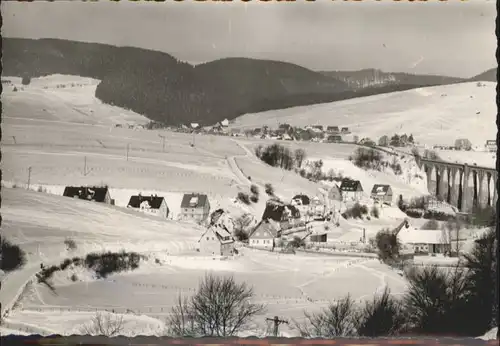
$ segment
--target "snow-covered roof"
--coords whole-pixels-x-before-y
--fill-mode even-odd
[[[372,189],[371,194],[374,195],[378,195],[382,196],[388,194],[391,190],[390,185],[384,184],[375,184]]]
[[[449,238],[446,233],[441,230],[424,230],[406,229],[402,229],[398,235],[399,241],[404,244],[446,244],[450,243]]]

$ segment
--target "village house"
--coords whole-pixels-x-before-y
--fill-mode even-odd
[[[338,135],[328,135],[327,140],[328,143],[338,143],[342,142],[342,136]]]
[[[249,246],[268,250],[274,250],[275,244],[275,239],[278,238],[278,234],[280,230],[280,227],[278,223],[271,219],[263,219],[258,223],[254,229],[249,235]]]
[[[202,254],[214,256],[230,256],[234,254],[234,245],[235,241],[230,232],[224,227],[220,225],[210,225],[202,235],[199,240],[199,245],[200,253]]]
[[[315,132],[323,132],[324,127],[322,126],[324,125],[314,125],[311,127],[314,131],[315,129]]]
[[[209,201],[208,196],[204,194],[193,193],[191,194],[184,194],[181,204],[181,212],[180,210],[179,220],[183,220],[186,221],[190,220],[194,221],[199,222],[206,220],[209,215],[210,211],[210,205]]]
[[[241,129],[233,128],[230,131],[231,135],[234,136],[239,136],[241,133]]]
[[[286,204],[282,202],[274,200],[271,200],[266,203],[266,207],[262,216],[262,220],[270,219],[278,223],[280,229],[284,230],[295,227],[302,226],[303,224],[300,212],[298,208],[291,204]]]
[[[341,133],[346,134],[350,133],[350,131],[348,127],[342,127],[341,129]]]
[[[465,138],[461,138],[463,139],[458,139],[455,141],[455,145],[454,145],[456,150],[471,150],[472,146],[471,141]]]
[[[311,201],[309,197],[307,195],[303,194],[298,194],[292,198],[291,204],[295,206],[299,211],[302,218],[303,219],[307,214],[310,210],[311,204],[310,206]]]
[[[375,201],[381,202],[388,205],[392,205],[393,199],[393,192],[391,186],[386,184],[375,184],[372,189],[371,194],[371,198]]]
[[[326,216],[326,205],[322,202],[318,196],[316,196],[311,199],[311,206],[310,210],[314,220],[320,220],[325,218]]]
[[[337,184],[333,184],[333,186],[329,189],[328,194],[328,199],[331,201],[342,201],[342,194],[340,189],[338,185]]]
[[[486,150],[490,152],[496,152],[497,150],[497,141],[495,140],[487,140],[485,146]]]
[[[446,231],[440,230],[419,230],[410,228],[401,230],[398,236],[400,242],[408,247],[416,254],[443,254],[451,252],[451,242],[449,236],[447,236]]]
[[[191,123],[190,126],[192,129],[196,129],[199,128],[199,124],[197,123]]]
[[[335,134],[340,133],[340,130],[338,126],[328,126],[326,132],[329,133]]]
[[[114,201],[111,197],[107,186],[101,187],[91,187],[81,186],[77,187],[73,186],[66,186],[62,196],[76,198],[96,202],[114,205]]]
[[[128,203],[127,208],[131,208],[145,213],[155,215],[164,218],[168,218],[170,212],[168,206],[164,197],[160,197],[156,195],[144,196],[140,194],[131,196]]]
[[[229,125],[229,120],[227,119],[225,119],[220,122],[220,123],[222,127],[228,127]]]
[[[327,234],[325,233],[320,233],[316,234],[311,234],[309,240],[310,238],[310,242],[318,243],[322,243],[327,242]]]
[[[343,201],[351,200],[354,201],[359,201],[361,198],[363,194],[363,189],[360,181],[356,180],[344,179],[341,184],[340,188],[341,194],[343,198]]]

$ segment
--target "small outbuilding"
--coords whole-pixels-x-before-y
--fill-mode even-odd
[[[391,186],[386,184],[375,184],[372,189],[370,197],[375,201],[381,202],[388,205],[392,205],[393,201],[393,192]]]
[[[401,243],[408,246],[413,250],[415,254],[443,254],[451,252],[451,242],[450,238],[446,233],[446,231],[440,230],[419,230],[410,228],[401,230],[398,235],[398,238]]]

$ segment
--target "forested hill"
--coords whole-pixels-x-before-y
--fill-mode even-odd
[[[185,63],[166,53],[131,47],[119,47],[102,44],[53,39],[33,39],[3,38],[3,75],[36,77],[54,74],[76,75],[102,80],[96,90],[96,96],[106,103],[130,109],[156,121],[160,121],[168,125],[175,125],[196,122],[204,125],[213,124],[225,118],[232,119],[242,114],[339,100],[347,98],[408,89],[415,85],[393,85],[380,88],[369,88],[361,93],[350,88],[347,83],[336,78],[289,63],[274,61],[240,58],[226,58],[195,66]]]

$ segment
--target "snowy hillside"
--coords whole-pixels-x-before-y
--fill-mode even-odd
[[[278,122],[301,126],[317,124],[327,126],[332,125],[349,127],[353,133],[361,138],[368,137],[376,140],[385,134],[391,136],[396,133],[412,133],[418,143],[432,145],[453,145],[456,138],[467,138],[475,145],[484,146],[485,138],[496,138],[496,114],[495,91],[496,83],[488,82],[471,82],[422,88],[329,103],[249,114],[238,117],[231,126],[237,128],[248,128],[264,126],[277,127]]]
[[[113,124],[117,123],[140,124],[146,124],[149,120],[145,117],[131,111],[105,104],[95,97],[95,91],[100,81],[95,79],[76,76],[58,75],[52,75],[44,77],[33,78],[29,85],[22,85],[19,77],[2,76],[3,85],[2,99],[4,116],[35,119],[42,119],[89,124]]]

